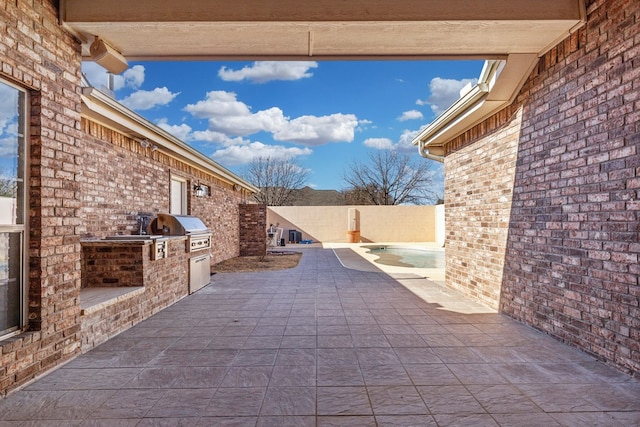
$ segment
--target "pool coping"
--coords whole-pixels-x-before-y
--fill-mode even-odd
[[[364,243],[323,243],[323,248],[332,249],[342,264],[347,268],[362,271],[383,272],[395,276],[423,277],[439,283],[444,283],[445,277],[445,268],[422,268],[394,266],[376,263],[377,255],[368,253],[368,249],[363,246],[377,245],[400,246],[409,248],[424,249],[435,251],[444,251],[443,247],[434,242],[368,242]]]

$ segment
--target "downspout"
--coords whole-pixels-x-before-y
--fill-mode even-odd
[[[430,153],[429,148],[424,147],[425,141],[421,140],[420,139],[418,146],[418,151],[421,156],[428,159],[436,161],[444,164],[444,160],[445,156],[443,155],[438,155]]]

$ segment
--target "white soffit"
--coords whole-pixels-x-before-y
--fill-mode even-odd
[[[475,86],[425,128],[413,139],[412,144],[424,147],[440,147],[501,109],[512,103],[515,97],[539,59],[536,54],[511,54],[504,60],[491,60],[486,62],[478,82]]]
[[[268,1],[262,0],[104,0],[98,1],[76,0],[60,0],[60,21],[83,41],[83,54],[89,58],[89,46],[96,36],[106,41],[129,60],[208,59],[291,59],[430,58],[496,58],[512,53],[538,53],[549,48],[568,34],[584,17],[583,0],[318,0],[311,1],[287,0]]]

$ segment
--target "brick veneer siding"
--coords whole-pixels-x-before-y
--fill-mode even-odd
[[[461,289],[490,305],[628,372],[640,372],[640,292],[638,255],[640,251],[640,178],[640,138],[640,59],[640,3],[632,0],[587,1],[587,24],[543,56],[512,106],[476,127],[451,143],[445,163],[446,172],[448,285]]]
[[[16,1],[0,1],[0,75],[30,91],[29,232],[29,282],[28,305],[29,331],[7,340],[0,341],[0,394],[29,380],[48,369],[78,354],[80,347],[79,307],[73,303],[78,299],[81,272],[79,236],[84,226],[80,217],[79,184],[77,179],[81,172],[82,138],[80,127],[80,44],[58,24],[56,2],[48,0]]]
[[[240,206],[240,256],[260,256],[266,254],[266,205],[258,204],[248,204]]]
[[[239,255],[239,205],[242,201],[241,193],[233,190],[233,185],[218,179],[185,162],[169,156],[161,151],[141,147],[138,141],[96,123],[82,118],[86,156],[83,160],[83,173],[81,179],[82,213],[86,226],[86,237],[103,237],[116,234],[138,234],[139,225],[137,218],[139,214],[155,215],[160,212],[168,212],[170,207],[169,187],[172,173],[188,181],[188,209],[190,214],[200,217],[213,233],[213,242],[211,250],[213,264]],[[197,183],[209,186],[211,194],[207,197],[197,198],[191,188]]]
[[[498,309],[508,229],[517,152],[521,111],[515,106],[504,110],[478,128],[469,132],[449,145],[452,152],[446,159],[445,201],[446,255],[445,282],[486,305]],[[478,141],[477,135],[483,135]]]
[[[119,322],[108,334],[104,331],[83,337],[79,299],[82,275],[81,238],[98,237],[119,233],[129,234],[137,231],[139,213],[151,214],[169,211],[169,184],[172,173],[187,179],[189,187],[198,182],[211,187],[211,197],[197,198],[190,190],[188,204],[191,213],[201,217],[213,232],[212,263],[239,255],[239,205],[244,198],[232,185],[194,166],[160,152],[142,148],[139,143],[124,135],[81,118],[81,51],[79,42],[59,25],[55,0],[8,1],[0,0],[0,76],[28,90],[30,102],[29,145],[28,330],[16,336],[0,341],[0,395],[5,394],[59,364],[79,354],[84,349],[120,328]],[[148,308],[137,312],[136,323],[183,294],[164,285],[162,293],[154,294]],[[117,314],[104,310],[98,322],[114,322]],[[186,280],[186,275],[158,280],[162,283]],[[185,260],[184,267],[174,269],[177,274],[188,268]]]

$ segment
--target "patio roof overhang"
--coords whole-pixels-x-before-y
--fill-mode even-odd
[[[420,132],[413,142],[424,156],[440,160],[446,143],[511,102],[535,65],[539,57],[584,24],[586,17],[584,0],[319,0],[312,1],[286,0],[148,0],[142,1],[120,0],[60,0],[60,22],[81,40],[83,57],[92,61],[91,44],[97,39],[104,42],[113,58],[111,71],[120,72],[126,68],[126,60],[271,60],[446,59],[488,59],[485,69],[493,71],[442,115]]]
[[[409,58],[422,59],[445,58],[502,58],[511,53],[539,53],[551,47],[566,36],[584,17],[583,0],[320,0],[310,1],[288,0],[148,0],[142,1],[120,0],[60,0],[60,21],[83,42],[83,54],[88,60],[91,56],[89,47],[96,35],[106,41],[128,60],[255,59],[307,59]]]
[[[477,84],[462,93],[459,99],[432,122],[420,131],[412,141],[413,145],[417,145],[419,152],[423,157],[442,162],[446,152],[445,145],[453,139],[493,114],[512,103],[515,97],[539,59],[537,54],[511,54],[504,60],[486,60]]]

